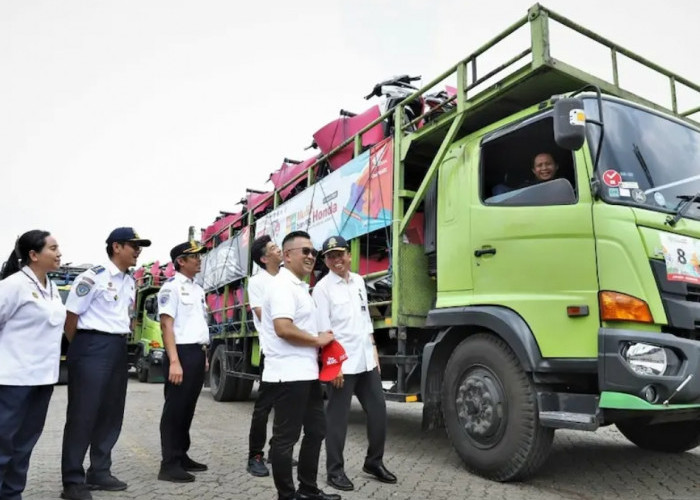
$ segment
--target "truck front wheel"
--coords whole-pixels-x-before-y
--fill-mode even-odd
[[[453,352],[447,364],[442,392],[442,404],[446,428],[451,442],[468,469],[491,480],[502,481],[522,480],[533,474],[547,459],[555,430],[539,425],[537,398],[531,380],[508,345],[496,336],[488,334],[476,334],[461,342]]]
[[[640,448],[648,450],[672,453],[681,453],[692,449],[700,445],[700,421],[673,422],[657,424],[649,424],[639,421],[632,420],[616,423],[617,428],[627,439]]]

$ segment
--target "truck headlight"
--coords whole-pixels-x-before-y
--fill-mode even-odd
[[[622,351],[623,358],[634,372],[641,375],[661,375],[665,373],[668,365],[667,353],[663,347],[650,344],[630,342],[626,344]]]

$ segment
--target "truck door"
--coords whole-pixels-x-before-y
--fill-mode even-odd
[[[578,162],[571,152],[559,149],[554,142],[551,117],[545,114],[485,136],[478,148],[480,153],[479,168],[472,169],[471,210],[471,251],[469,255],[474,281],[474,304],[500,305],[514,310],[528,323],[544,357],[596,357],[599,320],[597,296],[598,288],[590,193],[582,153]],[[564,199],[554,186],[567,188],[571,199]]]
[[[470,247],[469,236],[470,231],[469,200],[466,195],[469,182],[470,161],[474,162],[478,157],[478,151],[470,156],[465,153],[469,146],[464,144],[448,152],[440,167],[437,198],[438,206],[437,258],[438,272],[439,307],[463,306],[470,296],[473,288],[472,268],[464,262],[464,256]]]

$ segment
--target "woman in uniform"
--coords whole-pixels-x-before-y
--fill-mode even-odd
[[[61,339],[66,312],[57,289],[48,277],[48,272],[59,269],[61,255],[55,238],[45,231],[34,230],[24,233],[17,241],[15,247],[0,272],[0,500],[20,500],[25,486],[31,452],[43,429],[53,386],[58,381]]]

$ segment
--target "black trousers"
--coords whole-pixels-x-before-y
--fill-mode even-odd
[[[205,362],[206,355],[200,344],[176,344],[178,356],[183,372],[183,379],[181,385],[174,385],[168,381],[170,361],[166,353],[164,357],[164,373],[165,377],[164,392],[165,400],[160,425],[162,460],[161,466],[165,468],[180,467],[182,459],[186,456],[191,444],[190,435],[190,429],[195,411],[198,398],[204,382]]]
[[[49,404],[53,389],[53,385],[30,386],[8,386],[0,385],[0,500],[20,500],[25,487],[31,453],[43,430]]]
[[[268,383],[261,381],[259,386],[257,399],[256,399],[251,420],[251,425],[249,435],[249,458],[253,458],[257,455],[264,456],[264,450],[267,434],[267,426],[269,415],[273,407],[275,391],[270,388]]]
[[[251,420],[251,425],[249,433],[249,459],[253,458],[257,455],[264,456],[264,450],[267,434],[267,426],[269,415],[273,407],[275,391],[270,388],[269,384],[261,380],[259,386],[258,393]],[[264,368],[264,354],[261,354],[260,366],[261,378],[262,380],[262,372]]]
[[[89,446],[90,449],[90,466],[87,472],[88,478],[99,479],[111,475],[111,452],[119,437],[123,420],[128,374],[126,336],[79,330],[70,345],[67,354],[68,378],[68,401],[66,422],[64,430],[62,457],[62,478],[64,484],[84,483],[86,478],[82,464]]]
[[[306,493],[316,493],[318,490],[316,482],[320,449],[325,433],[325,420],[321,386],[319,380],[269,383],[270,390],[274,392],[273,396],[273,406],[275,411],[269,458],[273,471],[273,479],[278,492],[279,499],[287,499],[294,498],[295,492],[292,470],[292,456],[294,444],[298,441],[303,427],[304,433],[299,452],[297,477],[299,482],[299,490]]]
[[[357,374],[344,374],[344,387],[337,389],[328,384],[328,400],[326,408],[327,432],[326,438],[327,472],[330,476],[344,471],[344,461],[343,454],[347,431],[349,413],[352,396],[356,395],[366,415],[367,425],[368,448],[364,463],[371,466],[377,466],[383,463],[383,459],[386,435],[387,419],[385,399],[381,384],[381,379],[377,367],[374,370]]]

